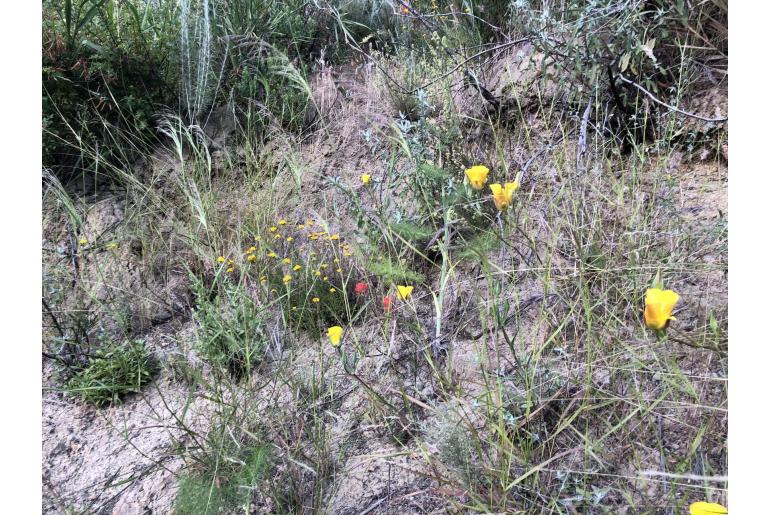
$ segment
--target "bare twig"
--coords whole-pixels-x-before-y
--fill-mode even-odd
[[[706,118],[680,109],[664,102],[656,97],[650,92],[642,86],[631,80],[626,78],[621,73],[616,76],[624,82],[637,88],[655,102],[665,107],[674,112],[703,121],[717,123],[725,122],[729,119],[727,117],[721,118]]]

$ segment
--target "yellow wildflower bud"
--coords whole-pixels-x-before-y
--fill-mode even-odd
[[[287,274],[283,276],[283,281],[286,285],[287,284],[291,281],[292,277],[291,275]]]
[[[341,273],[344,271],[340,268],[337,268],[336,271],[337,273]]]
[[[303,224],[299,224],[298,226],[297,224],[297,229],[303,230],[304,228],[305,230],[305,225]]]
[[[399,300],[405,300],[409,298],[410,297],[413,290],[413,286],[397,286],[397,295]]]
[[[486,166],[481,165],[477,165],[465,170],[465,174],[472,188],[476,190],[481,190],[486,182],[489,170]]]
[[[360,178],[363,185],[366,186],[371,182],[371,175],[367,174],[362,174]]]
[[[329,240],[339,240],[340,238],[339,234],[333,234],[328,237]]]
[[[519,188],[519,181],[515,181],[512,183],[507,183],[503,186],[496,183],[489,186],[492,191],[494,203],[499,211],[505,211],[511,205],[513,193]]]
[[[226,269],[227,274],[228,273],[230,273],[234,272],[234,268],[232,267],[230,267]]]
[[[320,298],[316,297],[314,297],[310,300],[314,303],[318,303],[320,302]]]
[[[81,245],[85,245],[88,244],[88,240],[86,238],[82,238],[79,240],[79,244]]]
[[[254,262],[256,259],[256,255],[252,254],[249,254],[247,257],[247,261],[250,262]]]
[[[252,246],[246,251],[248,255],[249,254],[254,253],[256,251],[256,247],[254,246]]]
[[[302,268],[302,266],[298,264],[293,266],[293,271],[300,271]]]
[[[283,219],[282,219],[278,221],[278,225],[286,225],[287,223],[287,221]]]
[[[278,233],[277,233],[275,234],[274,235],[274,239],[280,239],[281,237],[282,236]]]
[[[340,345],[343,332],[343,329],[339,326],[333,326],[328,328],[327,335],[330,341],[332,346],[337,347]]]
[[[224,256],[220,256],[217,258],[217,262],[220,263],[220,264],[225,262],[225,258]]]
[[[269,229],[270,232],[275,232],[277,231],[277,227],[275,226],[271,226]]]
[[[671,290],[663,290],[656,288],[646,289],[644,318],[647,326],[652,329],[659,330],[664,329],[668,324],[670,320],[675,319],[671,314],[675,305],[679,299],[679,295],[675,292]]]
[[[266,255],[271,258],[278,258],[278,256],[275,252],[272,251]]]
[[[321,272],[319,271],[315,271],[314,274],[316,276],[321,276]]]
[[[290,236],[286,238],[286,241],[289,242],[293,241],[294,238]]]
[[[700,501],[690,505],[689,510],[690,515],[727,515],[728,513],[727,509],[723,506],[717,503],[713,503]]]
[[[328,264],[323,263],[323,264],[320,265],[321,270],[322,269],[324,269],[328,268]]]
[[[266,283],[267,281],[267,277],[265,276],[261,276],[260,278],[260,282],[262,283]]]
[[[336,288],[333,287],[329,289],[330,294],[331,293],[335,293],[337,291]]]
[[[283,258],[282,261],[282,263],[287,264],[291,264],[291,259],[289,258]]]
[[[328,276],[324,276],[323,279],[324,282],[328,281]]]
[[[116,242],[112,242],[106,245],[106,247],[107,249],[112,250],[117,248],[118,247],[118,243]]]

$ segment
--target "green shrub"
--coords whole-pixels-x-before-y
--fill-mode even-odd
[[[109,342],[97,349],[87,365],[76,373],[66,384],[65,390],[97,406],[119,403],[126,394],[139,392],[143,386],[150,382],[159,370],[159,365],[156,359],[147,352],[143,341],[137,340],[124,343]]]
[[[43,104],[43,163],[62,179],[67,179],[75,173],[87,171],[98,172],[94,160],[125,158],[124,152],[131,147],[120,133],[129,132],[153,140],[155,134],[153,118],[162,106],[173,105],[177,92],[177,63],[174,57],[178,31],[175,0],[162,0],[158,2],[78,0],[48,1],[43,4],[42,100]]]
[[[253,489],[257,488],[270,466],[270,456],[267,447],[248,448],[245,452],[245,460],[233,460],[217,469],[215,478],[212,471],[195,473],[181,476],[179,483],[179,489],[175,502],[176,512],[181,515],[230,514],[249,505]]]
[[[364,301],[364,297],[355,294],[355,283],[367,281],[353,264],[351,247],[337,234],[330,234],[317,226],[302,224],[275,225],[266,232],[268,243],[262,243],[260,253],[266,257],[265,266],[266,270],[262,286],[269,299],[278,302],[290,327],[315,332],[332,325],[344,324],[355,318]]]
[[[201,280],[192,276],[193,289],[196,299],[195,319],[198,324],[198,349],[202,357],[215,367],[227,371],[238,379],[248,373],[262,361],[268,342],[268,338],[264,329],[263,312],[243,286],[222,275],[218,275],[211,287],[206,288]]]

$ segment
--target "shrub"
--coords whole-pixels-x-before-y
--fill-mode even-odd
[[[244,455],[245,460],[232,460],[216,468],[216,477],[212,477],[213,471],[195,473],[182,476],[179,482],[179,489],[175,502],[176,513],[187,515],[227,513],[235,513],[240,508],[249,504],[253,490],[263,478],[270,465],[270,456],[267,447],[245,448],[240,454]]]
[[[62,2],[45,1],[43,5],[43,163],[51,168],[61,179],[67,179],[75,173],[89,170],[93,158],[114,159],[129,147],[120,135],[121,131],[133,132],[150,139],[154,137],[153,118],[160,106],[172,104],[177,92],[177,70],[174,47],[178,32],[175,1],[145,2],[66,1]]]
[[[339,234],[331,234],[321,228],[314,221],[281,225],[279,221],[265,232],[267,242],[261,245],[261,253],[265,258],[265,274],[261,279],[261,283],[269,298],[279,302],[288,323],[292,328],[311,331],[317,331],[328,326],[346,323],[354,318],[363,304],[363,297],[355,294],[355,284],[366,280],[354,265],[352,249]]]
[[[150,382],[159,370],[159,365],[156,359],[147,351],[142,340],[137,340],[124,343],[109,342],[100,347],[90,358],[88,365],[77,372],[67,383],[65,389],[70,393],[78,396],[84,400],[97,406],[119,403],[126,394],[139,392],[143,386]]]
[[[226,370],[237,379],[248,373],[261,362],[268,342],[264,327],[262,310],[242,286],[220,275],[215,278],[211,287],[206,288],[199,279],[192,277],[193,289],[196,299],[196,307],[194,317],[198,324],[198,349],[204,359],[217,368]]]

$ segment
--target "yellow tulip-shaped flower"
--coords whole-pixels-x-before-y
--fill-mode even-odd
[[[397,295],[399,300],[405,300],[409,298],[410,297],[413,290],[413,286],[397,286]]]
[[[652,329],[659,330],[664,329],[667,325],[669,320],[676,319],[671,314],[675,305],[679,299],[679,295],[672,290],[662,290],[658,288],[646,289],[644,318],[647,326]]]
[[[519,188],[519,181],[515,181],[511,183],[506,182],[504,186],[503,186],[498,183],[490,184],[490,188],[492,192],[495,205],[499,211],[505,211],[511,205],[513,193]]]
[[[343,332],[342,327],[338,326],[333,326],[328,328],[327,335],[330,341],[332,346],[337,347],[340,345]]]
[[[690,505],[689,510],[690,515],[727,515],[728,513],[727,509],[723,506],[717,503],[703,502],[702,500],[701,502],[697,502]]]
[[[367,174],[362,174],[360,178],[363,185],[366,186],[371,182],[371,175]]]
[[[470,184],[473,189],[478,190],[482,189],[487,180],[487,176],[490,170],[485,166],[481,165],[477,165],[465,170],[465,174]]]

